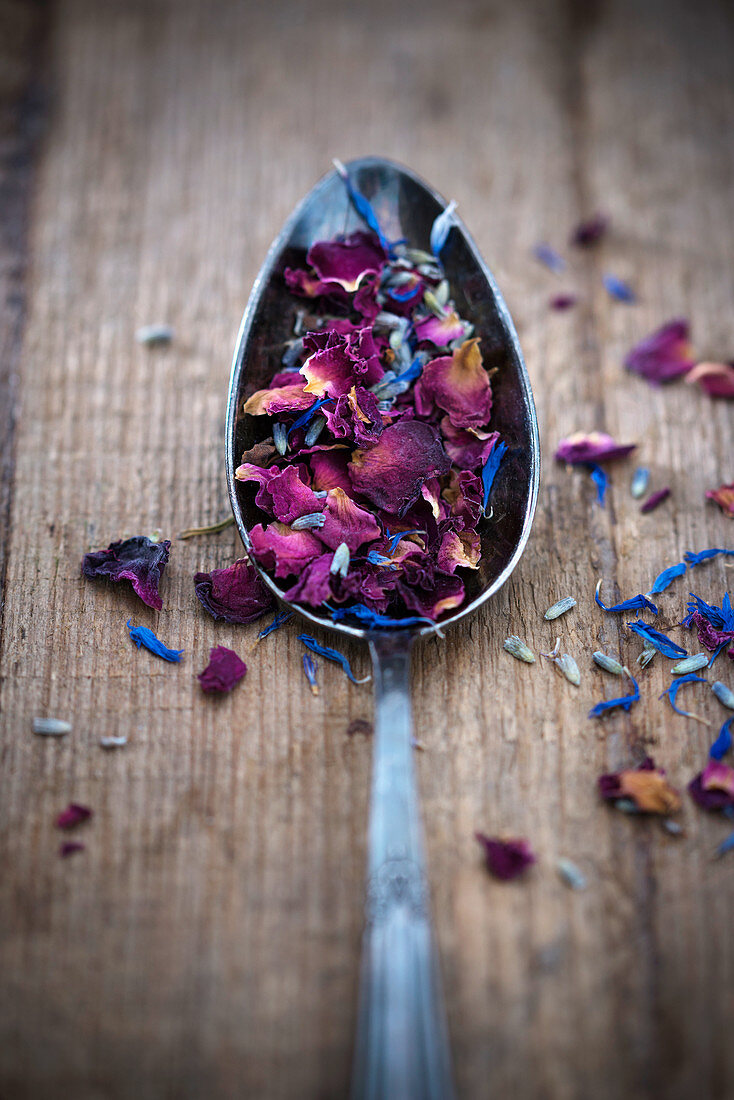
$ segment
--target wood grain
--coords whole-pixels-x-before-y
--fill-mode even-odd
[[[7,418],[7,575],[1,649],[0,833],[0,1096],[7,1098],[334,1098],[346,1095],[355,1018],[370,740],[345,733],[351,720],[371,717],[370,689],[350,687],[337,668],[322,668],[322,695],[310,696],[292,624],[256,646],[256,629],[214,625],[193,600],[192,572],[226,564],[240,552],[234,532],[175,545],[158,616],[120,587],[81,582],[80,554],[127,533],[176,530],[227,514],[221,437],[229,363],[241,310],[271,237],[334,155],[392,154],[457,200],[515,315],[535,389],[546,461],[534,535],[516,574],[488,609],[417,654],[414,677],[420,773],[436,917],[460,1096],[576,1100],[723,1098],[734,1094],[732,913],[734,863],[709,859],[728,826],[685,805],[683,840],[598,805],[595,776],[653,751],[681,788],[703,764],[713,732],[655,701],[669,675],[659,658],[642,680],[642,704],[599,724],[585,715],[613,687],[588,659],[598,645],[634,660],[640,646],[591,599],[599,575],[607,597],[637,593],[685,550],[731,544],[732,525],[703,501],[705,490],[734,477],[731,409],[681,384],[655,392],[620,368],[627,347],[670,316],[690,316],[700,357],[731,357],[734,225],[734,22],[729,5],[656,0],[557,4],[439,3],[343,5],[62,0],[54,9],[33,8],[34,30],[23,29],[24,6],[6,5],[23,71],[2,87],[9,134],[28,155],[5,166],[29,233],[3,238],[3,263],[30,258],[19,278],[25,305],[2,355],[7,374],[15,340],[20,377]],[[614,470],[607,509],[598,509],[586,476],[554,465],[553,446],[569,431],[596,427],[640,444],[639,458],[674,495],[660,511],[643,517],[628,492],[630,464]],[[529,836],[540,862],[523,883],[491,882],[472,837],[475,829]],[[234,646],[249,662],[248,678],[229,699],[204,699],[194,678],[215,643]],[[541,663],[522,667],[501,650],[507,633],[520,633],[539,652],[560,636],[583,670],[578,690]],[[71,798],[94,807],[84,853],[60,861],[54,816]],[[565,248],[570,226],[599,207],[611,214],[613,230],[600,250],[581,254]],[[124,624],[129,616],[187,652],[181,666],[167,666],[129,645]],[[42,77],[52,88],[42,146],[34,160],[35,120],[14,109]],[[143,349],[133,340],[137,326],[160,319],[177,330],[170,349]],[[58,742],[32,736],[29,723],[40,713],[72,719],[74,733]],[[541,238],[568,253],[568,273],[552,277],[529,254]],[[695,591],[719,603],[728,572],[718,561],[695,574]],[[606,270],[633,281],[639,305],[614,304],[600,286]],[[569,892],[553,868],[558,855],[572,857],[590,879],[585,893]],[[660,598],[663,629],[681,618],[686,580]],[[542,622],[544,608],[569,593],[580,605],[557,625]],[[549,313],[549,295],[567,287],[581,293],[578,309]],[[696,695],[696,708],[718,726],[723,714],[713,699]],[[106,754],[99,735],[127,733],[128,747]],[[355,646],[348,656],[363,671],[367,654]]]

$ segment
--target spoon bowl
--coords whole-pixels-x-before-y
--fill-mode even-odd
[[[448,1100],[453,1094],[449,1045],[429,908],[419,810],[412,761],[412,728],[409,681],[411,643],[419,636],[436,632],[430,625],[417,625],[377,630],[333,622],[328,615],[284,600],[283,591],[249,554],[269,589],[310,623],[369,641],[375,675],[375,733],[369,835],[367,898],[358,1029],[352,1085],[352,1097]],[[459,315],[473,323],[486,369],[493,371],[491,427],[509,447],[492,488],[492,511],[478,526],[482,549],[479,568],[467,579],[464,605],[439,617],[440,628],[454,624],[484,603],[502,586],[518,562],[529,536],[537,498],[540,462],[538,428],[530,384],[514,326],[495,281],[458,217],[440,256]],[[241,325],[232,366],[226,432],[226,471],[232,508],[245,548],[251,553],[250,528],[269,519],[255,504],[256,485],[237,481],[234,474],[242,456],[268,429],[241,412],[246,397],[269,383],[292,336],[299,305],[283,281],[284,268],[303,266],[306,252],[314,242],[365,228],[337,171],[324,176],[297,207],[273,243],[256,280]],[[411,247],[428,249],[432,222],[445,209],[446,201],[411,171],[387,160],[367,156],[346,165],[352,186],[371,203],[384,234],[392,240],[406,238]]]

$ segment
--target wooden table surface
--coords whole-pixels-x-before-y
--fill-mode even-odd
[[[351,687],[337,667],[321,667],[321,696],[309,694],[293,623],[256,646],[257,628],[214,624],[193,598],[192,573],[230,563],[241,551],[235,531],[174,544],[159,615],[144,607],[126,586],[82,581],[80,555],[127,534],[176,531],[227,515],[222,432],[231,349],[255,272],[286,215],[335,157],[380,153],[403,160],[458,203],[517,321],[537,400],[545,460],[538,512],[528,549],[510,583],[478,616],[417,651],[413,683],[431,884],[460,1097],[581,1100],[734,1096],[734,946],[731,933],[734,859],[710,859],[728,824],[684,802],[682,840],[600,805],[595,777],[653,753],[681,789],[701,766],[724,711],[708,693],[694,696],[710,727],[676,716],[657,697],[670,676],[660,657],[641,678],[643,702],[600,723],[585,715],[613,686],[588,658],[600,645],[634,662],[640,643],[592,603],[598,576],[608,597],[646,591],[654,575],[688,549],[732,545],[733,526],[703,495],[734,476],[731,407],[681,383],[656,391],[621,368],[628,347],[671,316],[689,316],[701,359],[734,355],[734,23],[731,6],[703,0],[534,3],[272,3],[64,0],[53,6],[8,0],[2,4],[0,215],[3,620],[0,806],[0,1097],[124,1099],[344,1098],[348,1084],[355,1018],[370,757],[370,738],[346,733],[351,720],[372,718],[370,687]],[[672,501],[645,517],[629,494],[630,462],[614,470],[606,509],[597,507],[588,478],[552,462],[557,440],[574,430],[597,428],[636,443],[656,486],[671,484]],[[499,884],[484,871],[474,830],[528,836],[540,860],[523,882]],[[195,679],[213,644],[233,645],[249,664],[248,677],[230,698],[204,698]],[[523,667],[501,650],[508,633],[522,634],[538,652],[560,635],[582,669],[577,690],[544,663]],[[676,628],[689,587],[720,603],[728,572],[718,560],[660,597],[662,629]],[[93,807],[83,852],[63,861],[53,817],[72,799]],[[131,616],[186,652],[180,666],[165,665],[129,644],[124,623]],[[572,225],[598,208],[612,216],[609,239],[588,253],[566,247]],[[156,320],[176,328],[170,349],[144,349],[135,342],[136,327]],[[552,275],[531,257],[532,244],[545,238],[569,257],[565,276]],[[631,280],[640,298],[634,307],[612,302],[600,284],[604,271]],[[70,718],[74,732],[58,741],[31,734],[35,715]],[[558,856],[571,857],[589,877],[585,892],[569,891],[554,869]],[[555,625],[541,619],[546,606],[571,593],[579,607]],[[582,296],[577,309],[553,314],[548,297],[569,288]],[[128,735],[127,748],[106,753],[100,735]],[[361,673],[368,656],[357,644],[346,650]],[[723,656],[719,676],[734,682]]]

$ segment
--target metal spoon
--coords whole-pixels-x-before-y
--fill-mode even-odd
[[[434,633],[429,626],[369,631],[343,623],[335,624],[323,613],[291,605],[310,622],[368,642],[375,672],[375,731],[368,855],[367,895],[358,1026],[352,1085],[353,1100],[450,1100],[453,1094],[450,1051],[428,900],[421,825],[412,758],[412,726],[409,676],[411,647],[416,638]],[[482,549],[480,568],[467,585],[466,605],[442,617],[441,628],[459,621],[489,599],[507,579],[520,558],[530,532],[538,491],[540,450],[533,397],[514,326],[493,277],[461,222],[452,230],[441,256],[460,315],[473,322],[487,368],[499,368],[493,378],[494,402],[491,425],[509,446],[492,491],[492,513],[480,526]],[[270,248],[256,280],[241,325],[232,365],[226,433],[226,469],[232,509],[245,547],[250,552],[249,529],[263,517],[254,504],[255,487],[234,479],[242,452],[254,444],[253,419],[241,413],[244,397],[267,384],[277,369],[285,344],[291,339],[298,303],[284,285],[283,268],[303,265],[304,251],[315,241],[365,227],[350,202],[342,180],[334,170],[321,179],[295,210]],[[352,161],[346,166],[355,188],[371,202],[383,231],[390,239],[407,238],[410,246],[427,249],[431,225],[446,204],[444,199],[410,171],[390,161],[370,157]],[[265,572],[260,574],[281,601],[284,593]]]

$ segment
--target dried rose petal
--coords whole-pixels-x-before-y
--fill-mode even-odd
[[[439,318],[432,315],[415,324],[415,331],[416,337],[419,342],[429,341],[439,348],[447,347],[456,340],[462,339],[464,332],[464,324],[456,312],[452,310],[443,317]]]
[[[599,791],[603,799],[610,801],[627,800],[631,801],[640,813],[648,813],[666,815],[677,812],[681,807],[681,800],[677,791],[668,784],[664,769],[658,769],[651,758],[647,758],[635,769],[601,775],[598,780]]]
[[[323,526],[317,531],[317,535],[326,546],[335,549],[342,543],[346,543],[352,554],[361,546],[381,536],[381,530],[373,514],[360,507],[340,488],[328,490],[324,512],[327,517]]]
[[[713,398],[734,398],[734,363],[725,363],[703,362],[696,365],[686,376],[686,384],[693,384],[698,383],[703,391]]]
[[[598,464],[626,457],[630,453],[636,448],[636,444],[626,445],[618,444],[612,437],[605,433],[596,431],[590,433],[578,432],[560,441],[555,456],[558,461],[562,461],[572,465],[586,463]]]
[[[476,531],[465,531],[461,532],[447,531],[444,535],[436,558],[437,569],[446,574],[453,574],[458,567],[477,569],[481,553],[480,537]]]
[[[263,389],[255,392],[246,401],[243,408],[244,413],[252,415],[277,415],[283,412],[289,412],[304,411],[312,405],[316,399],[313,394],[307,391],[301,383],[269,389]]]
[[[274,599],[254,567],[247,559],[240,559],[228,568],[196,573],[194,577],[194,585],[197,598],[214,619],[232,623],[247,623],[255,620],[269,610]]]
[[[308,457],[313,476],[312,481],[314,491],[327,491],[336,487],[340,488],[350,496],[354,496],[355,492],[348,470],[348,465],[351,460],[351,453],[345,446],[328,450],[324,449],[313,453]]]
[[[451,515],[459,521],[458,526],[464,529],[472,529],[476,527],[482,512],[483,488],[481,479],[469,471],[457,471],[452,469],[450,473],[449,484],[443,491],[442,496],[449,506]]]
[[[441,421],[440,426],[446,451],[454,464],[462,469],[475,470],[484,466],[499,437],[499,432],[485,432],[478,429],[468,430],[455,427],[447,415]]]
[[[295,531],[290,527],[278,521],[264,528],[260,523],[250,530],[250,538],[254,556],[265,568],[274,570],[275,576],[280,578],[298,574],[311,561],[322,553],[323,549],[322,543],[309,530]]]
[[[71,802],[68,807],[57,816],[55,824],[60,829],[69,829],[74,828],[83,822],[89,820],[93,815],[93,811],[86,806]]]
[[[698,611],[694,611],[686,618],[685,623],[689,628],[697,630],[699,642],[712,653],[721,646],[734,639],[734,631],[716,629],[713,624]]]
[[[307,255],[307,262],[316,272],[320,279],[327,283],[336,283],[349,293],[357,289],[366,275],[379,273],[387,257],[377,237],[371,233],[359,230],[346,237],[333,240],[324,240],[313,243]]]
[[[162,609],[162,601],[158,591],[158,586],[169,557],[170,541],[155,542],[144,536],[137,536],[111,543],[107,549],[95,551],[85,554],[82,560],[82,573],[89,578],[104,576],[113,581],[130,580],[134,590],[144,603],[158,610]]]
[[[66,841],[61,844],[59,848],[59,857],[66,858],[75,853],[85,850],[85,846],[83,843]]]
[[[572,294],[562,294],[552,297],[549,301],[549,305],[551,309],[561,312],[566,311],[574,306],[578,300],[577,296]]]
[[[649,498],[640,506],[640,513],[647,514],[654,510],[670,496],[671,492],[670,487],[664,487],[651,494]]]
[[[459,578],[442,574],[432,575],[415,562],[409,560],[404,563],[404,580],[398,581],[398,589],[407,607],[418,614],[435,620],[442,614],[459,606],[463,602],[465,591],[463,582]]]
[[[437,358],[426,364],[420,377],[415,386],[415,406],[421,416],[431,415],[435,405],[446,412],[452,424],[460,428],[482,428],[488,423],[492,406],[492,393],[488,373],[483,367],[478,337],[464,342],[451,356]]]
[[[369,450],[356,450],[349,465],[349,473],[353,487],[380,508],[398,515],[404,514],[407,509],[418,497],[423,484],[428,478],[448,473],[451,463],[444,450],[437,432],[432,426],[415,420],[404,420],[385,428],[378,443]]]
[[[689,323],[683,319],[676,319],[667,323],[632,348],[625,360],[625,365],[628,370],[643,377],[652,385],[656,385],[673,380],[687,373],[694,366],[689,339]]]
[[[336,438],[347,438],[361,445],[367,445],[377,442],[383,430],[383,421],[375,395],[361,386],[352,386],[348,393],[340,395],[332,409],[324,408],[323,412],[329,429]]]
[[[734,519],[734,483],[720,486],[717,490],[706,491],[706,498],[713,500],[720,507],[724,514],[730,518]]]
[[[317,607],[332,596],[330,568],[333,560],[333,553],[328,553],[314,559],[302,570],[297,583],[284,593],[285,599],[304,603]]]
[[[321,511],[324,504],[303,481],[296,466],[290,465],[280,469],[273,467],[265,469],[249,464],[244,464],[235,470],[235,477],[242,481],[257,481],[260,486],[255,498],[255,503],[283,523],[291,523],[297,518]]]
[[[348,393],[353,386],[359,384],[365,387],[372,386],[382,378],[384,371],[379,360],[379,350],[372,335],[371,329],[366,327],[345,335],[333,331],[325,333],[310,333],[304,339],[304,346],[311,354],[300,369],[300,373],[306,379],[305,392],[320,398],[336,398]]]
[[[197,677],[200,682],[202,690],[205,694],[218,693],[225,693],[231,691],[246,674],[247,666],[233,650],[221,645],[211,648],[209,662],[207,666]]]
[[[530,866],[536,862],[536,858],[526,839],[522,838],[505,839],[497,837],[490,837],[477,831],[474,836],[483,849],[487,868],[494,877],[504,881],[509,881],[519,876]]]
[[[604,235],[608,229],[609,219],[601,213],[597,213],[586,221],[582,221],[574,230],[571,236],[571,243],[581,247],[587,247],[596,244]]]
[[[714,759],[710,759],[705,769],[694,778],[689,785],[688,789],[691,796],[698,805],[707,810],[722,810],[734,807],[734,769]]]

